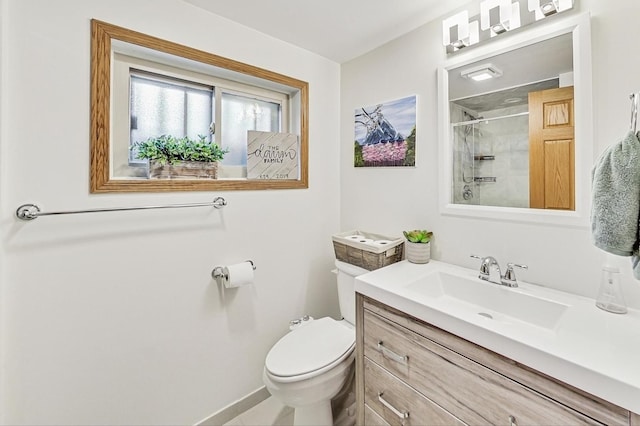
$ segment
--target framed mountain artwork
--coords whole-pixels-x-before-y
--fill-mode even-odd
[[[416,110],[416,96],[411,96],[367,107],[360,107],[355,110],[355,118],[354,167],[415,167]]]

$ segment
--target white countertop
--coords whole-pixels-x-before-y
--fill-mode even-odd
[[[432,260],[427,264],[415,264],[404,261],[362,275],[356,278],[355,290],[360,293],[461,337],[636,413],[640,413],[640,311],[629,309],[628,313],[623,315],[610,313],[596,308],[595,300],[523,282],[515,289],[504,287],[504,291],[520,292],[559,302],[568,306],[555,328],[551,330],[520,321],[495,321],[481,316],[471,309],[461,309],[437,297],[429,297],[411,290],[411,286],[421,279],[438,270],[477,280],[479,285],[498,286],[478,279],[478,271]]]

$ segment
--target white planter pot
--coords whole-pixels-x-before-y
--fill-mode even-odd
[[[428,263],[430,259],[430,243],[414,243],[407,241],[405,242],[406,258],[409,262],[420,264]]]

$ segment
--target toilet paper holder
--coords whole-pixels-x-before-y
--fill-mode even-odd
[[[224,285],[229,282],[229,274],[227,266],[217,266],[213,268],[211,274],[212,278],[219,284]],[[250,263],[253,270],[256,270],[256,266],[252,260],[244,261]]]

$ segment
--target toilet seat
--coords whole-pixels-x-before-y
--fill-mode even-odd
[[[312,378],[329,370],[350,356],[355,346],[355,330],[329,317],[325,317],[313,321],[292,331],[280,339],[269,352],[265,361],[265,369],[274,379],[284,383]]]

